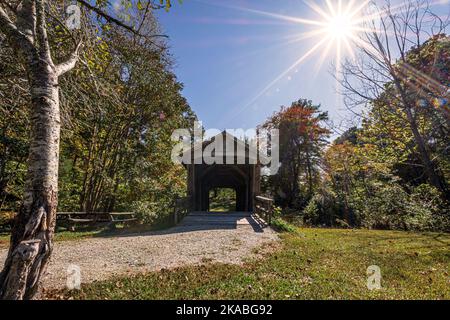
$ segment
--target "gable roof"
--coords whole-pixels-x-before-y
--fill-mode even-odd
[[[258,152],[257,147],[238,138],[225,130],[215,136],[203,141],[199,141],[195,143],[191,148],[182,154],[187,157],[191,155],[192,164],[201,157],[203,164],[203,153],[205,149],[212,144],[216,143],[216,140],[222,139],[223,148],[222,152],[214,150],[215,154],[213,155],[216,157],[232,155],[236,158],[236,154],[238,150],[245,150],[245,164],[259,164],[258,157]],[[226,150],[229,142],[233,140],[233,152],[229,154],[228,150]],[[260,159],[262,157],[267,158],[263,155],[260,155]],[[226,163],[224,160],[224,164]]]

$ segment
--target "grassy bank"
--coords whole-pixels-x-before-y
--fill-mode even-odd
[[[432,234],[422,234],[386,231],[311,229],[296,229],[296,231],[282,234],[282,248],[268,254],[261,260],[248,262],[244,267],[231,265],[215,264],[151,273],[128,278],[118,278],[110,281],[84,285],[81,292],[64,293],[64,298],[91,299],[450,299],[449,284],[450,246],[450,235]],[[372,265],[380,266],[382,274],[382,289],[377,291],[368,291],[366,269]]]

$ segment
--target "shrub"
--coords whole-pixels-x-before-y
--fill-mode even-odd
[[[424,184],[408,191],[395,181],[383,182],[378,181],[362,188],[354,187],[352,192],[348,198],[350,223],[343,218],[344,214],[343,200],[333,192],[325,189],[314,195],[302,213],[303,222],[309,225],[317,225],[335,226],[347,228],[351,226],[373,229],[417,231],[443,231],[450,232],[450,218],[449,205],[441,199],[439,191],[430,185]]]
[[[363,201],[352,200],[352,205],[363,226],[372,229],[400,229],[404,230],[408,229],[405,218],[409,210],[408,195],[402,187],[394,183],[389,184],[381,184],[374,187],[370,196],[366,196]]]
[[[427,184],[422,184],[414,189],[411,195],[410,200],[411,205],[413,208],[413,212],[416,212],[416,216],[411,218],[410,224],[415,227],[415,229],[426,231],[441,231],[450,232],[450,215],[449,204],[442,200],[439,191],[435,188]]]
[[[303,211],[303,219],[306,224],[315,225],[317,225],[319,220],[321,219],[321,215],[323,215],[322,207],[321,203],[323,198],[319,195],[314,195],[306,207]]]
[[[398,184],[392,183],[390,184],[381,184],[375,191],[372,196],[366,198],[362,208],[355,208],[361,216],[363,226],[376,229],[384,229],[414,231],[443,231],[448,230],[448,214],[445,213],[445,205],[440,198],[439,193],[436,189],[428,185],[422,185],[416,188],[410,193]]]
[[[275,206],[273,208],[273,217],[276,218],[281,217],[283,214],[283,209],[281,207]]]
[[[343,212],[341,203],[337,197],[332,191],[328,190],[321,190],[321,192],[313,196],[305,208],[302,213],[304,223],[310,225],[321,225],[332,226],[336,225],[336,220],[341,217]]]
[[[150,202],[144,201],[137,201],[132,203],[131,207],[136,217],[140,223],[145,224],[153,224],[158,220],[157,205],[158,204]]]
[[[277,231],[280,232],[285,232],[292,233],[296,231],[296,228],[290,224],[286,221],[281,218],[276,218],[272,220],[272,222],[271,227]]]

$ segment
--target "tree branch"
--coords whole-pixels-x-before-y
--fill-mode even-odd
[[[45,13],[45,4],[44,0],[36,0],[36,16],[37,14],[36,23],[36,39],[39,46],[39,53],[42,58],[53,66],[53,61],[51,57],[50,46],[48,41],[47,30],[46,18]]]
[[[36,7],[35,5],[36,1],[32,0],[24,0],[15,12],[17,17],[16,24],[18,30],[34,41],[34,38],[36,30],[36,19],[37,21],[36,12]]]
[[[57,65],[56,68],[57,75],[60,76],[74,68],[79,59],[79,52],[81,48],[83,42],[79,42],[75,50],[71,55],[68,60],[64,62]]]
[[[4,9],[0,5],[0,32],[6,35],[7,39],[12,45],[21,49],[25,53],[30,55],[34,47],[31,39],[26,35],[19,30],[16,25],[12,22],[10,18]]]
[[[107,21],[111,23],[113,23],[131,32],[134,34],[144,37],[151,38],[159,37],[163,37],[167,38],[167,36],[158,34],[154,35],[142,35],[131,26],[128,25],[117,19],[106,13],[97,7],[83,0],[77,0],[78,4],[79,3],[88,9],[94,12],[98,15],[105,19]]]

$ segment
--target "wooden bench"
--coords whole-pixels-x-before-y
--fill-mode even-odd
[[[67,226],[69,230],[74,231],[77,226],[84,225],[98,225],[102,224],[112,228],[115,228],[117,224],[122,223],[126,225],[129,225],[137,221],[133,212],[114,213],[92,212],[94,213],[78,212],[62,212],[57,214],[57,222],[61,225]]]
[[[115,228],[117,223],[118,224],[122,223],[126,226],[130,226],[138,221],[133,212],[125,212],[121,213],[109,213],[110,219],[109,223],[109,227],[114,228]]]

